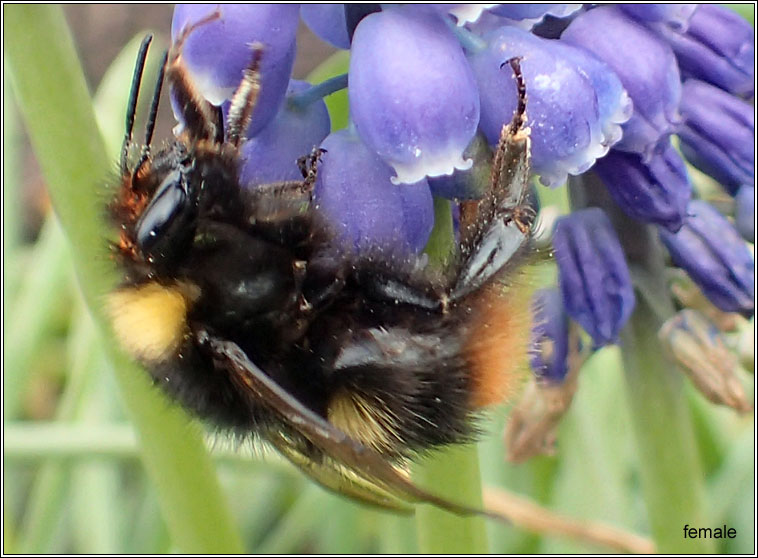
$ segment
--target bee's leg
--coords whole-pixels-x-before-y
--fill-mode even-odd
[[[334,252],[333,248],[327,248],[311,255],[307,262],[307,266],[304,270],[301,292],[300,312],[311,315],[328,307],[345,287],[348,267],[344,259]]]
[[[317,175],[319,161],[325,150],[315,146],[310,155],[302,157],[297,162],[304,177],[303,181],[292,180],[256,185],[250,189],[250,198],[247,204],[245,219],[248,223],[269,228],[281,227],[295,232],[295,236],[287,236],[295,244],[309,237],[326,237],[327,229],[321,221],[317,219],[312,211],[313,191]]]
[[[212,360],[218,369],[224,369],[233,383],[253,401],[278,418],[285,432],[294,432],[297,436],[284,436],[279,432],[263,433],[284,455],[314,479],[330,489],[344,491],[353,498],[401,511],[407,510],[402,501],[432,504],[460,515],[482,515],[496,518],[500,517],[485,511],[468,507],[437,496],[418,487],[386,458],[386,454],[374,448],[374,436],[382,436],[379,430],[374,431],[350,428],[343,429],[309,409],[267,373],[260,369],[236,343],[216,336],[200,325],[193,329],[198,346]],[[467,435],[469,428],[464,418],[458,416],[453,424],[450,411],[461,413],[461,409],[448,409],[435,404],[433,416],[439,415],[439,425],[431,421],[421,424],[419,417],[426,414],[412,415],[413,409],[406,410],[407,420],[441,438],[459,439],[461,433],[449,431],[451,427],[462,427]],[[377,330],[368,336],[378,335],[376,347],[403,341],[408,335],[400,331],[384,340],[382,332]],[[437,374],[435,368],[426,368],[427,378],[420,378],[419,383],[451,381],[451,375]],[[438,340],[431,339],[415,349],[419,351],[439,351]],[[302,451],[304,442],[326,458],[319,463],[312,461],[313,450]],[[361,395],[355,391],[344,402],[347,421],[355,397]],[[437,357],[443,364],[454,365],[440,353]],[[405,375],[401,365],[398,381],[402,383]],[[388,412],[380,407],[372,410],[382,414]],[[358,356],[365,365],[372,359]],[[357,369],[357,373],[371,374],[369,370]],[[364,336],[364,341],[372,342],[370,338]],[[358,401],[357,413],[362,412]],[[380,375],[374,374],[374,382]],[[429,404],[425,399],[420,404]]]
[[[314,215],[311,209],[311,192],[305,189],[302,181],[295,180],[263,184],[252,187],[249,192],[249,197],[246,201],[243,218],[246,223],[261,234],[268,237],[269,231],[276,242],[297,244],[311,235],[311,228],[314,224]]]
[[[281,199],[290,199],[300,201],[311,198],[308,189],[304,187],[304,182],[299,180],[287,180],[283,181],[273,182],[251,186],[251,197],[257,201],[267,197]]]
[[[238,146],[251,122],[253,113],[261,90],[260,65],[263,53],[263,44],[256,42],[251,45],[252,53],[250,61],[243,73],[243,77],[232,98],[227,121],[227,129],[226,140],[234,146]]]
[[[266,204],[266,199],[275,200],[287,200],[301,204],[305,202],[310,202],[313,186],[317,177],[318,164],[325,150],[315,146],[310,154],[299,158],[297,162],[298,167],[303,176],[304,181],[290,180],[259,184],[250,187],[251,202],[258,204]]]
[[[303,185],[304,189],[311,190],[315,183],[317,177],[318,165],[323,154],[327,151],[318,147],[314,147],[310,154],[299,158],[297,162],[300,170],[304,179]]]
[[[193,140],[211,139],[219,142],[223,137],[223,123],[220,117],[220,110],[205,99],[195,87],[184,62],[182,55],[182,48],[187,38],[196,28],[219,18],[221,13],[216,10],[209,15],[195,23],[184,28],[170,49],[166,67],[166,79],[171,87],[171,91],[181,116],[185,129]]]
[[[370,299],[381,302],[385,302],[396,305],[400,304],[412,306],[421,309],[436,312],[447,313],[449,298],[445,293],[441,293],[401,276],[394,276],[370,270],[357,272],[357,278],[363,289],[363,294]]]
[[[459,271],[450,291],[451,300],[459,299],[476,290],[502,271],[513,257],[527,245],[534,216],[534,212],[526,201],[529,184],[530,158],[530,144],[529,129],[526,125],[526,92],[519,58],[512,58],[506,62],[513,68],[518,91],[518,105],[511,122],[503,126],[494,158],[489,189],[485,197],[476,206],[466,205],[462,221],[461,262]]]
[[[534,212],[526,202],[529,174],[530,146],[529,130],[526,126],[526,93],[518,57],[508,61],[515,74],[518,93],[518,105],[511,122],[503,126],[494,159],[488,192],[480,202],[466,206],[467,212],[462,216],[461,237],[461,260],[445,291],[439,293],[422,285],[415,285],[408,277],[398,277],[374,271],[358,275],[367,296],[376,300],[409,305],[428,310],[446,313],[450,304],[477,290],[506,268],[511,259],[528,245]]]

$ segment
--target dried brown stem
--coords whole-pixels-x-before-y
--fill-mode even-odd
[[[499,488],[485,486],[484,495],[485,508],[489,511],[508,517],[515,526],[540,534],[554,536],[565,536],[583,542],[611,548],[621,552],[644,554],[651,554],[657,552],[654,543],[649,539],[602,522],[578,520],[566,517],[542,507],[526,498]]]

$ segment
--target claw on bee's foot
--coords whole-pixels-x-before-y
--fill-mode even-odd
[[[172,46],[169,53],[169,61],[171,65],[175,64],[181,56],[184,44],[189,36],[198,28],[221,18],[221,12],[218,8],[201,19],[184,26],[181,30],[178,36],[173,42]]]
[[[510,216],[506,217],[506,222],[513,222],[522,234],[526,235],[530,232],[536,217],[536,212],[530,205],[520,205],[513,208]]]
[[[317,177],[318,165],[323,154],[327,152],[325,149],[318,147],[314,147],[310,154],[300,157],[297,161],[298,167],[304,179],[303,186],[304,191],[310,190],[314,185]]]

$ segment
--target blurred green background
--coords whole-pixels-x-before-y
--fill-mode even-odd
[[[170,26],[171,6],[4,6],[4,78],[3,134],[3,550],[7,553],[157,553],[166,552],[331,553],[414,552],[419,550],[414,519],[368,509],[322,490],[277,456],[246,443],[234,444],[219,435],[208,433],[158,396],[140,370],[119,354],[102,323],[102,295],[116,278],[105,251],[101,204],[107,197],[107,175],[113,174],[123,134],[123,117],[137,44],[148,28],[156,32],[158,46],[165,47]],[[484,487],[504,487],[574,521],[600,521],[651,540],[652,528],[641,488],[640,462],[661,457],[641,454],[633,435],[618,349],[598,351],[583,369],[576,399],[557,431],[557,453],[517,465],[506,462],[501,435],[507,408],[494,415],[478,448]],[[689,384],[684,386],[686,405],[693,424],[703,479],[693,491],[704,490],[708,524],[697,527],[729,525],[739,536],[700,547],[713,552],[754,553],[754,419],[708,403]],[[487,522],[488,550],[498,553],[587,553],[617,551],[611,547],[550,532],[538,534],[521,528]],[[294,74],[318,81],[346,70],[346,56],[335,54],[303,29],[298,37],[300,53]],[[337,93],[328,100],[336,123],[346,120],[346,95]],[[169,138],[172,118],[164,103],[157,138]],[[154,48],[146,72],[146,92],[151,90],[160,48]],[[566,201],[560,192],[545,202],[559,207]]]

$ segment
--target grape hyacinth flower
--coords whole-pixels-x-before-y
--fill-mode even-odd
[[[694,310],[686,309],[676,314],[663,325],[659,332],[659,338],[664,349],[674,362],[692,379],[693,383],[702,394],[714,403],[726,405],[744,413],[753,409],[736,374],[737,364],[737,356],[730,351],[723,336],[713,323]]]
[[[614,150],[596,164],[594,171],[600,177],[614,200],[626,214],[640,221],[661,225],[674,232],[678,231],[683,223],[691,193],[691,186],[685,163],[673,147],[667,145],[658,153],[654,154],[648,163],[644,163],[639,155]]]
[[[463,153],[464,158],[473,160],[472,168],[463,171],[457,170],[449,175],[443,175],[436,177],[429,177],[427,180],[434,195],[448,199],[463,200],[474,200],[482,198],[485,190],[489,183],[493,155],[487,140],[482,133],[478,133]]]
[[[534,316],[534,325],[532,329],[532,345],[533,349],[531,363],[532,368],[539,379],[555,383],[562,383],[568,371],[567,359],[569,350],[569,318],[564,309],[560,291],[554,288],[540,290],[533,298]]]
[[[695,167],[716,179],[733,195],[742,184],[754,184],[754,110],[752,106],[738,98],[716,87],[701,81],[691,79],[684,82],[683,87],[684,93],[680,108],[684,120],[678,132],[683,154]]]
[[[737,229],[745,240],[755,244],[755,208],[754,185],[743,185],[736,194],[735,199],[736,208],[735,211],[735,224]]]
[[[672,30],[672,32],[680,33],[687,30],[691,19],[697,8],[697,4],[633,4],[619,4],[620,9],[633,18],[641,22],[648,23],[654,23],[662,25]]]
[[[420,9],[427,9],[426,6],[431,7],[437,11],[443,16],[448,15],[452,16],[455,20],[458,26],[463,26],[470,23],[474,23],[478,21],[482,14],[495,7],[499,4],[424,4]]]
[[[556,222],[553,240],[556,261],[560,272],[560,286],[567,313],[585,329],[598,347],[615,342],[621,329],[630,317],[635,304],[635,298],[623,251],[609,219],[600,208],[585,208],[560,219]]]
[[[400,187],[392,185],[393,169],[365,145],[356,134],[348,130],[342,130],[329,135],[321,145],[324,151],[315,189],[315,200],[319,207],[336,225],[338,233],[351,247],[359,251],[369,251],[374,247],[396,250],[402,252],[418,252],[425,246],[434,223],[432,195],[426,180]]]
[[[624,124],[624,136],[615,148],[642,154],[645,161],[651,157],[661,140],[673,132],[679,121],[678,107],[681,96],[681,82],[675,56],[668,45],[652,31],[628,17],[617,6],[603,6],[581,14],[573,20],[561,36],[561,41],[585,49],[609,65],[619,78],[633,102],[634,112],[630,120]]]
[[[729,312],[737,312],[750,316],[754,311],[754,282],[753,259],[746,245],[732,224],[711,205],[701,200],[692,200],[688,208],[688,216],[682,229],[677,234],[660,229],[661,240],[666,246],[675,264],[685,270],[712,303],[722,310]]]
[[[346,49],[350,48],[350,38],[348,32],[345,15],[345,6],[341,4],[303,4],[300,9],[300,13],[303,20],[310,30],[321,39],[335,47],[342,49]]]
[[[486,46],[471,53],[469,58],[479,83],[482,111],[480,126],[492,146],[496,144],[503,124],[508,122],[516,107],[517,98],[512,76],[501,68],[503,62],[512,56],[523,56],[522,69],[529,88],[528,123],[531,131],[533,168],[544,185],[558,186],[564,183],[568,174],[580,174],[592,166],[597,158],[604,156],[610,147],[621,138],[620,124],[628,120],[631,114],[631,104],[620,82],[606,65],[582,51],[555,41],[543,39],[520,29],[506,26],[483,36]]]
[[[553,453],[556,439],[556,430],[564,415],[569,409],[577,389],[579,369],[590,355],[589,351],[584,349],[577,333],[576,325],[572,324],[564,309],[560,291],[556,287],[539,290],[533,298],[534,322],[532,329],[532,353],[531,366],[535,373],[518,402],[511,411],[504,433],[508,461],[518,463],[537,455]]]
[[[730,93],[743,97],[752,97],[754,89],[754,33],[750,24],[736,13],[725,7],[712,4],[700,4],[692,15],[685,30],[681,32],[664,24],[657,24],[651,27],[670,44],[676,56],[683,78],[693,78],[710,83]]]
[[[532,28],[544,20],[546,16],[552,16],[558,18],[563,18],[569,16],[582,8],[582,4],[533,4],[507,3],[498,5],[489,9],[489,12],[503,18],[501,25],[508,24],[527,30]]]
[[[411,8],[392,9],[369,15],[357,27],[352,44],[349,77],[349,91],[351,116],[363,141],[393,167],[397,175],[395,183],[414,183],[426,177],[452,173],[456,169],[469,169],[473,161],[462,159],[463,152],[475,134],[479,118],[479,98],[473,74],[455,37],[438,14]]]

